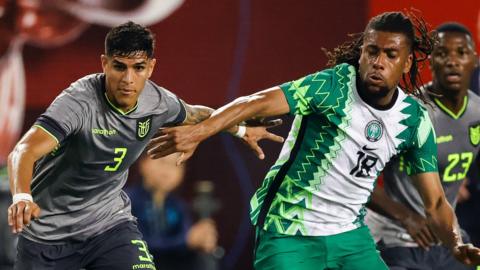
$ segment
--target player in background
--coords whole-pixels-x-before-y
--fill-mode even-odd
[[[458,23],[451,22],[440,25],[437,29],[438,41],[430,57],[430,61],[433,81],[426,85],[424,91],[431,106],[427,106],[436,134],[439,173],[442,186],[449,204],[455,207],[459,190],[466,178],[467,172],[476,159],[480,148],[480,98],[468,89],[472,74],[478,63],[473,39],[469,29]],[[370,228],[374,237],[379,243],[382,257],[391,269],[443,269],[448,270],[473,268],[460,263],[452,256],[448,248],[437,244],[437,240],[425,216],[424,203],[413,182],[409,180],[404,156],[400,155],[389,163],[384,172],[384,187],[375,187],[369,207],[377,212],[369,211],[367,217],[367,224]]]

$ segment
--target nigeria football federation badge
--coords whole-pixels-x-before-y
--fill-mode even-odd
[[[480,142],[480,121],[469,126],[469,130],[468,130],[470,141],[471,142],[473,146],[478,146]]]
[[[138,140],[142,141],[146,136],[149,133],[151,125],[151,116],[149,116],[137,120],[137,129],[136,136]]]
[[[376,120],[372,120],[366,125],[365,130],[365,135],[367,139],[371,142],[374,142],[379,141],[383,134],[383,126],[380,121]]]

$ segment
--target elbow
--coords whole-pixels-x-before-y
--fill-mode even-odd
[[[265,94],[258,93],[238,98],[235,101],[235,103],[240,104],[242,104],[242,106],[245,110],[249,111],[251,115],[257,116],[260,117],[264,117],[266,113],[268,106],[267,98]]]
[[[441,209],[448,204],[444,196],[440,196],[434,200],[433,199],[431,203],[428,203],[424,205],[425,213],[427,216],[431,216],[436,214]]]

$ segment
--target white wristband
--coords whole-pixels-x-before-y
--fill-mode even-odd
[[[241,125],[239,125],[238,128],[237,132],[234,134],[236,137],[243,138],[245,136],[246,132],[246,127]]]
[[[19,202],[20,201],[26,201],[33,202],[33,198],[32,198],[31,194],[25,193],[18,193],[14,195],[13,194],[12,202],[13,200],[13,204],[15,204]]]

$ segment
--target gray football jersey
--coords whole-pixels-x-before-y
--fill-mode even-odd
[[[427,96],[433,106],[424,106],[429,110],[429,114],[435,129],[438,152],[438,164],[439,174],[446,197],[450,204],[455,207],[457,193],[465,178],[470,167],[475,160],[479,151],[480,141],[480,97],[469,91],[464,100],[464,106],[457,115],[450,111],[435,97]],[[407,175],[403,157],[399,156],[390,162],[384,170],[384,190],[392,199],[425,216],[423,203],[419,193]],[[417,246],[405,230],[399,223],[379,214],[369,210],[366,221],[370,228],[376,240],[382,239],[387,246]]]
[[[139,156],[158,128],[183,122],[186,115],[184,105],[175,95],[148,80],[136,105],[130,112],[124,113],[113,105],[105,95],[105,78],[103,74],[92,74],[73,83],[56,98],[46,111],[37,120],[35,125],[51,134],[58,142],[57,148],[36,162],[31,187],[33,199],[42,209],[40,217],[24,230],[23,235],[27,238],[36,242],[59,243],[70,241],[82,241],[107,230],[122,222],[134,219],[130,210],[130,201],[122,189],[127,179],[128,169]]]

